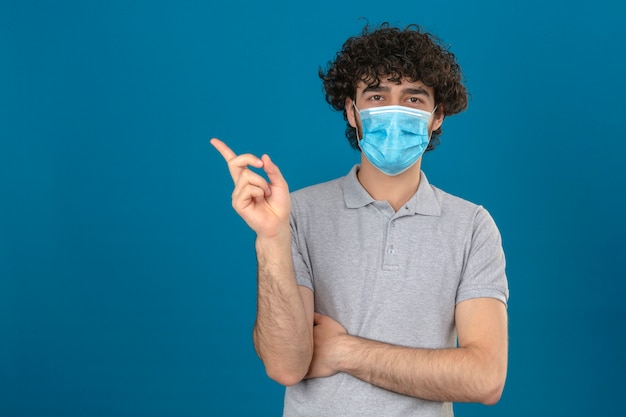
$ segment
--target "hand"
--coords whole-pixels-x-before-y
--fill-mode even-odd
[[[264,237],[274,237],[285,229],[289,232],[289,218],[291,205],[288,186],[279,169],[271,160],[268,155],[263,155],[261,159],[251,154],[236,155],[225,143],[213,137],[210,142],[220,153],[226,161],[235,186],[232,196],[232,205],[235,210],[258,235]],[[250,166],[256,168],[263,168],[269,179],[269,183],[260,175],[248,168]]]
[[[314,338],[314,344],[313,357],[306,378],[328,377],[338,373],[338,366],[341,362],[342,358],[342,351],[340,342],[349,334],[341,324],[330,317],[315,312],[314,317],[314,326],[313,330]]]

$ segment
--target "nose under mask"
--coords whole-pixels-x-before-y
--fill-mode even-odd
[[[361,118],[363,136],[358,143],[362,152],[375,167],[385,174],[391,176],[396,176],[413,166],[422,155],[426,149],[430,140],[428,129],[428,124],[432,115],[436,110],[429,112],[404,106],[383,106],[360,110],[354,105]]]

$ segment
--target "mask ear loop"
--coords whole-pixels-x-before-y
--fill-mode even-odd
[[[353,107],[356,112],[354,116],[355,118],[355,128],[357,141],[357,145],[359,146],[360,149],[360,140],[363,138],[359,138],[358,124],[357,115],[360,112],[356,105],[357,104],[353,101],[352,100]]]
[[[430,114],[432,117],[434,114],[437,110],[438,109],[438,105],[436,105],[432,112]],[[428,136],[428,139],[429,145],[432,138],[432,131],[431,131]],[[429,119],[430,121],[430,118]]]

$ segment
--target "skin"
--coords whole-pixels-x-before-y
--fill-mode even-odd
[[[499,301],[488,297],[463,301],[456,306],[455,315],[459,348],[443,349],[425,349],[402,347],[349,335],[343,326],[332,318],[314,312],[313,291],[297,285],[291,260],[289,215],[290,205],[288,186],[280,171],[266,154],[259,158],[250,154],[237,155],[223,142],[215,138],[210,141],[227,162],[235,186],[231,201],[235,210],[257,234],[256,245],[258,264],[258,292],[257,315],[253,336],[255,347],[271,378],[284,385],[292,385],[306,378],[328,377],[339,372],[345,372],[384,389],[428,400],[494,404],[499,400],[506,380],[508,345],[506,306]],[[404,105],[430,111],[435,110],[434,91],[420,82],[403,81],[399,84],[383,81],[377,89],[370,88],[364,83],[358,84],[354,102],[348,97],[346,104],[349,123],[360,131],[360,119],[353,105],[360,109],[386,105]],[[394,177],[383,174],[362,155],[361,167],[357,175],[361,184],[375,199],[387,201],[397,210],[415,194],[419,185],[421,159],[404,173]],[[439,129],[444,119],[444,109],[438,106],[429,123],[429,131]],[[268,177],[267,181],[248,167],[263,168]]]

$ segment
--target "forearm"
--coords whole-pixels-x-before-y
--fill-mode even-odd
[[[256,245],[258,265],[258,273],[257,316],[254,329],[254,342],[256,350],[271,378],[284,385],[292,385],[300,381],[306,374],[311,360],[313,350],[312,323],[307,314],[295,277],[291,255],[291,242],[288,229],[284,234],[271,239],[263,239],[257,238]]]
[[[395,346],[351,336],[345,336],[343,343],[343,360],[338,369],[374,385],[396,392],[428,400],[439,401],[496,403],[501,395],[506,374],[506,360],[495,358],[481,348],[468,347],[445,349],[418,349]]]

